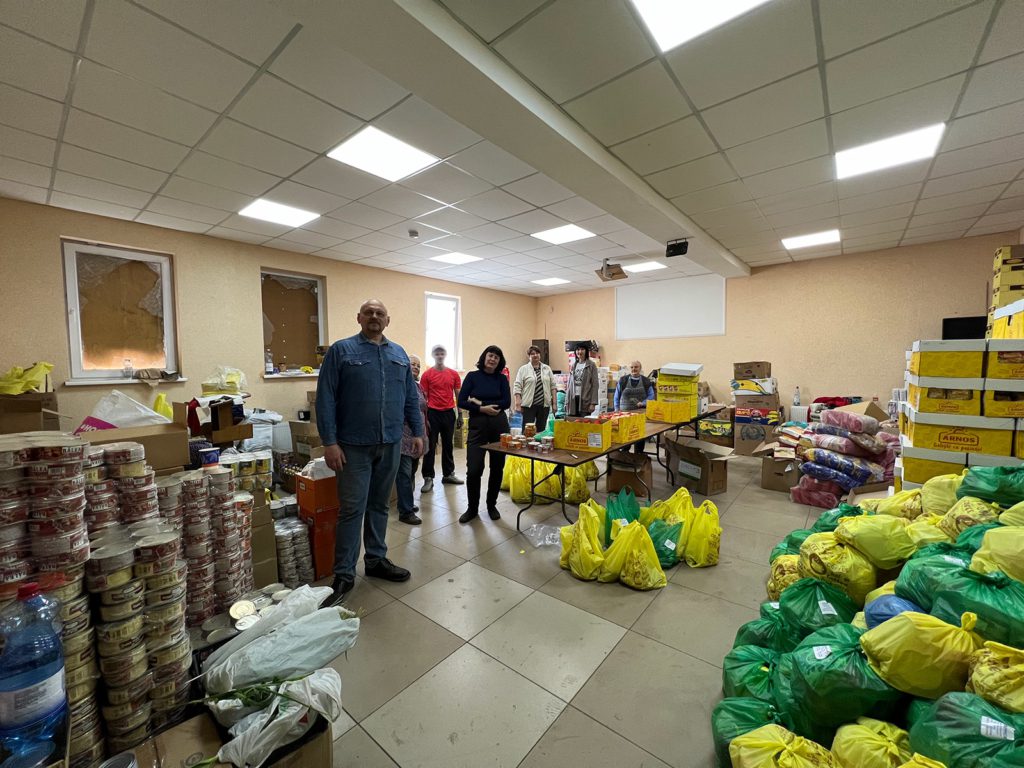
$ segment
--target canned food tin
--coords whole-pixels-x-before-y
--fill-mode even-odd
[[[206,488],[208,480],[204,473],[199,470],[191,470],[172,475],[172,477],[180,478],[182,482],[184,490],[188,491],[202,489]]]
[[[62,461],[58,462],[46,461],[35,461],[24,465],[26,478],[30,481],[43,481],[70,478],[81,475],[83,470],[83,461]]]
[[[151,722],[154,729],[161,730],[175,724],[183,720],[186,710],[186,706],[182,706],[168,711],[158,711],[154,710]]]
[[[122,673],[127,667],[131,667],[136,665],[147,658],[147,652],[143,644],[122,653],[101,657],[99,661],[99,667],[101,672],[105,677]]]
[[[87,534],[85,544],[81,548],[70,551],[51,555],[39,556],[36,557],[36,567],[38,571],[43,572],[61,571],[75,565],[79,565],[85,563],[88,558],[90,551]]]
[[[82,715],[75,719],[69,718],[70,740],[73,744],[80,735],[92,732],[96,729],[100,722],[100,715],[97,707],[90,710],[84,710]],[[94,703],[95,698],[91,699]]]
[[[88,647],[92,647],[94,643],[94,631],[91,626],[71,635],[62,635],[62,647],[65,654],[72,654],[77,653]]]
[[[92,553],[86,568],[87,574],[109,574],[132,566],[135,559],[134,547],[129,543],[102,546]]]
[[[156,502],[158,498],[157,491],[155,485],[149,484],[129,488],[123,487],[120,490],[120,495],[123,502],[127,505],[141,505],[145,502]]]
[[[28,537],[28,527],[25,521],[11,524],[0,526],[0,545],[9,544],[24,539]]]
[[[218,643],[229,639],[237,635],[238,631],[232,627],[226,627],[213,630],[208,634],[207,641],[210,643]]]
[[[189,697],[189,692],[187,687],[165,697],[155,697],[151,699],[154,713],[170,711],[175,710],[187,704]]]
[[[109,672],[104,672],[104,680],[107,685],[115,687],[123,687],[144,674],[148,668],[147,662],[144,653],[141,661],[119,665],[113,664],[108,666]],[[137,650],[144,650],[143,647]]]
[[[151,732],[151,726],[148,720],[137,728],[122,735],[109,735],[106,741],[109,751],[114,752],[121,752],[131,749],[147,739]]]
[[[87,465],[83,467],[83,475],[86,483],[94,484],[106,481],[108,474],[107,467],[103,464],[92,466]]]
[[[69,722],[73,725],[85,721],[90,717],[99,713],[99,707],[95,697],[90,697],[85,699],[73,706],[69,706]]]
[[[184,584],[186,581],[188,570],[187,562],[183,560],[176,560],[174,564],[173,568],[164,573],[157,574],[146,578],[146,587],[150,590],[161,590],[178,585]]]
[[[154,686],[158,686],[170,681],[176,680],[181,676],[187,673],[191,665],[191,656],[189,655],[178,660],[168,664],[152,668],[153,682]]]
[[[40,587],[47,596],[57,600],[63,605],[73,600],[82,594],[83,580],[81,576],[71,577],[66,574],[52,573],[49,579],[40,579]]]
[[[161,605],[149,607],[145,609],[145,619],[147,624],[156,625],[163,625],[179,617],[185,613],[186,607],[184,597],[178,600]]]
[[[87,486],[85,476],[81,474],[77,474],[70,477],[47,480],[30,480],[27,486],[27,495],[33,499],[58,498],[74,495],[81,491],[84,492]]]
[[[21,479],[4,482],[0,482],[0,502],[9,501],[16,501],[25,498],[26,494],[23,487],[23,483]]]
[[[123,493],[145,489],[156,489],[156,475],[155,470],[151,467],[147,467],[145,472],[139,475],[122,476],[115,479],[119,491]]]
[[[84,509],[86,504],[84,491],[58,498],[30,499],[30,519],[44,519],[52,517],[58,517],[73,513]]]
[[[73,670],[78,668],[91,662],[95,662],[96,654],[96,647],[90,644],[79,650],[70,652],[64,647],[64,654],[65,670]]]
[[[89,599],[88,595],[82,595],[62,604],[61,603],[60,614],[62,621],[67,622],[71,622],[83,615],[89,615]]]
[[[102,741],[102,730],[98,721],[97,721],[92,729],[69,739],[69,755],[76,755],[91,750],[94,744],[98,741]]]
[[[112,479],[107,479],[97,482],[89,483],[85,488],[87,500],[91,501],[91,497],[109,493],[116,494],[117,488],[116,482]]]
[[[95,659],[75,669],[69,670],[65,668],[65,686],[69,690],[74,687],[91,681],[95,681],[99,674]]]
[[[122,464],[140,461],[145,458],[145,449],[143,445],[137,442],[126,441],[122,442],[108,443],[103,446],[104,452],[104,461],[108,464]]]
[[[107,732],[113,736],[119,736],[132,731],[140,727],[148,724],[152,711],[152,703],[148,700],[140,702],[138,708],[126,716],[119,719],[106,719]]]
[[[256,474],[256,458],[251,454],[239,454],[237,458],[237,473],[241,476],[250,476]]]
[[[183,486],[182,478],[174,476],[166,476],[156,479],[156,485],[159,498],[168,498],[177,497],[182,494]]]
[[[145,643],[144,637],[140,635],[135,635],[129,638],[112,641],[102,641],[97,644],[97,649],[101,657],[114,657],[135,651],[143,647]]]
[[[0,500],[0,525],[6,525],[26,521],[29,516],[29,506],[26,501],[19,499],[9,499],[7,500]]]
[[[153,687],[153,680],[152,675],[148,670],[145,674],[127,684],[121,687],[107,687],[106,692],[106,700],[111,705],[117,705],[137,700],[146,696]]]
[[[197,543],[208,540],[212,537],[213,530],[209,520],[205,520],[200,522],[185,523],[183,531],[183,543],[186,547],[191,543]]]
[[[110,511],[118,512],[120,505],[120,501],[117,495],[112,492],[106,492],[92,495],[87,495],[87,509],[90,514],[96,514],[101,512]]]
[[[172,555],[158,560],[139,562],[135,563],[134,568],[135,575],[146,578],[160,574],[169,572],[174,570],[178,559],[176,555]]]
[[[27,440],[28,446],[29,461],[49,461],[53,462],[68,461],[84,461],[88,444],[77,437],[55,436],[28,436]]]
[[[212,465],[204,468],[204,472],[209,479],[211,486],[223,486],[230,482],[232,475],[232,470],[228,467],[217,465]]]
[[[188,690],[188,677],[187,673],[165,682],[158,686],[154,686],[149,693],[150,699],[161,699],[173,696],[182,692],[187,694]]]
[[[99,610],[101,618],[104,622],[115,622],[125,620],[142,611],[145,606],[145,600],[143,596],[140,596],[126,602],[104,605],[100,605]]]
[[[148,648],[157,648],[171,640],[173,636],[183,630],[186,626],[185,615],[178,615],[163,623],[148,623],[145,629],[145,640]]]
[[[239,632],[243,632],[253,627],[260,621],[260,617],[257,615],[249,615],[241,618],[236,621],[234,626]]]
[[[66,516],[41,520],[32,520],[28,522],[27,529],[32,536],[48,537],[81,531],[85,529],[84,511],[77,511]],[[0,531],[0,541],[4,536]]]
[[[213,556],[213,546],[211,541],[204,541],[206,542],[195,543],[185,548],[185,557],[190,560]]]
[[[87,679],[80,683],[73,685],[67,684],[67,680],[65,680],[67,698],[70,704],[77,704],[93,694],[96,688],[98,675]]]
[[[144,621],[142,615],[136,615],[122,621],[105,624],[96,625],[96,636],[99,643],[112,643],[141,635],[144,625]]]
[[[101,592],[105,590],[120,586],[130,581],[133,576],[133,570],[131,565],[107,572],[87,573],[85,579],[86,589],[90,592]],[[97,550],[95,550],[93,554],[94,557]]]
[[[145,581],[140,578],[136,578],[124,584],[100,592],[100,600],[103,605],[113,605],[133,601],[143,596],[145,589]]]
[[[136,477],[137,478],[144,478],[151,469],[144,460],[140,460],[121,464],[112,464],[108,465],[108,476],[115,479]]]
[[[177,662],[181,660],[189,658],[191,653],[191,646],[187,634],[183,634],[180,640],[173,644],[153,651],[148,654],[148,658],[150,666],[155,667],[159,667]]]
[[[66,532],[55,533],[48,535],[37,535],[32,540],[32,547],[33,555],[39,558],[72,553],[84,549],[86,550],[86,560],[88,556],[89,542],[88,533],[84,527],[84,519],[76,528]]]
[[[87,749],[70,757],[69,768],[89,768],[102,759],[105,753],[105,743],[102,738],[98,740]],[[105,762],[98,767],[105,768]],[[132,768],[138,768],[137,765]]]
[[[75,636],[83,632],[91,626],[91,617],[88,613],[76,617],[72,620],[64,623],[61,629],[62,637],[68,637]]]
[[[158,590],[153,590],[145,592],[145,598],[147,606],[159,606],[179,600],[185,596],[186,589],[184,584],[178,584]]]
[[[0,440],[0,470],[11,468],[19,464],[23,461],[29,460],[30,453],[28,443],[22,439],[6,437]]]
[[[144,537],[135,543],[135,557],[138,562],[149,562],[169,559],[176,560],[181,551],[180,537],[174,533],[164,533]]]
[[[126,718],[139,709],[147,701],[147,696],[144,696],[134,700],[118,704],[104,705],[102,708],[102,713],[104,720],[108,721],[113,720],[117,721]]]

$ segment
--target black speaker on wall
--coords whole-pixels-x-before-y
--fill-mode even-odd
[[[540,349],[541,353],[541,359],[544,364],[550,365],[550,360],[549,341],[546,339],[533,339],[531,343]]]

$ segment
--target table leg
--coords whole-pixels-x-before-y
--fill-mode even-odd
[[[521,530],[520,527],[521,516],[535,504],[536,500],[535,466],[535,460],[530,458],[531,475],[530,479],[531,487],[530,500],[528,504],[518,511],[516,524],[517,532]]]

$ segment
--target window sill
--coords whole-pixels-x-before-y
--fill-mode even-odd
[[[185,377],[173,380],[149,379],[103,378],[91,379],[73,379],[65,380],[64,386],[74,387],[126,385],[132,384],[165,385],[183,383],[189,380]]]
[[[282,374],[263,374],[262,378],[265,380],[280,380],[303,379],[317,379],[320,374],[316,373],[306,374],[308,373]]]

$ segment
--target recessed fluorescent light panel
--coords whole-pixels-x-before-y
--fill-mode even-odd
[[[945,128],[944,122],[838,152],[835,156],[836,174],[837,179],[847,178],[932,157],[936,152]]]
[[[556,245],[572,242],[595,236],[595,234],[575,225],[571,224],[531,234],[531,236]]]
[[[367,126],[328,153],[328,157],[393,182],[404,178],[433,164],[439,162],[439,158],[418,149],[372,126]]]
[[[631,0],[662,52],[666,52],[738,17],[763,4],[769,0]]]
[[[667,268],[666,264],[654,261],[650,261],[632,264],[623,264],[622,267],[626,272],[635,273],[640,273],[658,270]]]
[[[786,238],[781,241],[783,245],[787,250],[791,250],[839,242],[841,238],[839,229],[833,229],[816,233],[788,238]]]
[[[241,215],[292,227],[298,227],[320,217],[319,214],[261,198],[256,200],[238,213]]]
[[[565,279],[553,277],[530,281],[533,283],[542,286],[553,286],[570,283],[570,281]]]
[[[462,265],[482,260],[480,257],[476,257],[468,254],[453,252],[445,254],[431,257],[430,260],[457,265]]]

